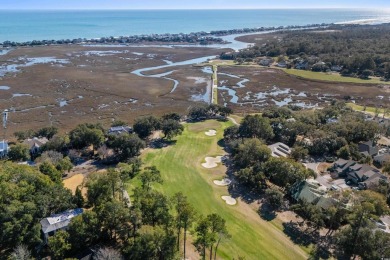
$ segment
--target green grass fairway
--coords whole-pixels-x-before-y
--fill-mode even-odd
[[[220,197],[228,194],[227,188],[214,185],[212,181],[224,177],[226,169],[222,164],[213,169],[204,169],[201,164],[206,156],[215,156],[224,154],[223,148],[217,144],[222,137],[224,128],[234,125],[230,122],[220,122],[213,120],[203,122],[190,124],[184,124],[185,129],[182,135],[178,137],[175,145],[162,149],[148,150],[142,155],[145,165],[154,165],[160,170],[165,183],[161,185],[155,185],[155,188],[170,196],[179,191],[183,192],[188,198],[190,202],[201,214],[218,213],[226,220],[228,229],[232,236],[231,240],[223,241],[218,250],[218,254],[221,259],[233,259],[243,255],[247,260],[258,259],[306,259],[307,255],[301,248],[293,243],[275,224],[264,221],[250,205],[240,201],[234,206],[228,206]],[[217,130],[217,136],[209,137],[203,133],[211,128]]]
[[[374,115],[377,113],[382,114],[385,112],[385,109],[381,108],[378,108],[378,109],[374,107],[366,106],[365,110],[364,110],[364,106],[358,105],[354,103],[347,103],[347,106],[351,107],[353,110],[358,111],[364,111],[371,114]]]
[[[380,81],[378,78],[374,78],[366,80],[350,77],[344,77],[337,73],[330,73],[316,72],[303,70],[289,69],[281,69],[288,74],[308,79],[327,81],[338,82],[354,83],[371,84],[390,84],[389,82]]]

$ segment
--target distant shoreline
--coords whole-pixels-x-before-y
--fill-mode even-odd
[[[148,34],[142,35],[99,37],[101,38],[92,38],[90,39],[84,38],[53,40],[35,40],[23,42],[9,41],[0,42],[0,48],[23,47],[57,45],[100,45],[105,46],[114,45],[129,46],[135,44],[143,44],[152,43],[169,44],[173,46],[183,44],[197,46],[207,46],[215,44],[228,44],[228,41],[224,41],[221,37],[233,35],[238,35],[243,36],[246,34],[251,34],[269,32],[297,30],[308,30],[318,28],[322,29],[331,27],[337,29],[352,26],[373,26],[383,24],[390,24],[388,21],[375,23],[373,19],[363,19],[354,21],[334,23],[327,23],[303,25],[294,25],[274,27],[263,27],[238,29],[222,30],[218,30],[207,32],[183,33]]]
[[[103,45],[120,44],[125,46],[129,44],[157,43],[155,42],[173,44],[189,44],[205,46],[213,44],[225,44],[229,43],[220,38],[220,37],[238,34],[275,31],[307,29],[322,27],[328,27],[336,24],[329,24],[323,23],[321,24],[312,24],[301,26],[296,26],[292,25],[288,26],[270,27],[248,28],[241,29],[221,30],[206,32],[184,33],[170,34],[172,33],[160,34],[155,34],[141,35],[108,37],[94,38],[90,39],[84,38],[71,39],[53,40],[35,40],[23,42],[5,41],[0,44],[3,48],[16,47],[51,45],[86,44],[84,45],[93,44],[99,44]]]

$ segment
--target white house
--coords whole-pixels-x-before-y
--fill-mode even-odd
[[[272,153],[271,155],[274,157],[280,158],[278,157],[283,157],[287,158],[291,154],[291,150],[290,147],[285,144],[279,142],[268,146]]]
[[[80,208],[76,208],[76,209],[69,210],[58,214],[52,215],[49,217],[45,218],[40,221],[40,223],[42,227],[42,231],[44,235],[44,239],[46,243],[49,237],[53,235],[54,235],[57,230],[62,230],[66,229],[70,222],[72,218],[82,214],[84,209]]]

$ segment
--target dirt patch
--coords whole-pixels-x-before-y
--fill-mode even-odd
[[[328,168],[332,166],[334,164],[330,163],[323,162],[319,164],[317,168],[320,173],[323,174],[327,172]]]
[[[67,179],[63,180],[64,187],[72,191],[72,192],[74,195],[77,187],[81,188],[83,184],[85,178],[83,174],[77,174]]]

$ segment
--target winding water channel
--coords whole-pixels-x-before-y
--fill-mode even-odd
[[[162,78],[168,80],[173,81],[174,84],[170,92],[173,93],[179,85],[179,81],[168,77],[167,76],[173,73],[176,70],[172,70],[164,73],[157,74],[153,74],[145,75],[144,72],[168,68],[173,68],[178,66],[200,64],[198,63],[203,63],[209,60],[214,59],[218,56],[214,55],[212,56],[208,56],[187,60],[183,61],[175,62],[164,60],[167,64],[158,66],[143,68],[132,71],[131,73],[141,77],[152,78]],[[236,37],[250,34],[240,34],[238,35],[231,35],[220,37],[225,41],[230,43],[226,44],[214,44],[201,47],[210,48],[230,48],[236,51],[247,47],[251,44],[246,43],[235,40]],[[205,95],[199,95],[193,96],[194,100],[201,100],[209,103],[209,94],[211,90],[209,90],[210,86],[207,86]],[[180,47],[199,47],[199,45],[174,45]],[[161,45],[158,47],[165,47],[172,48],[172,45]],[[207,69],[202,72],[209,73]],[[151,47],[149,46],[137,46],[140,47]],[[253,34],[259,34],[258,32]]]

